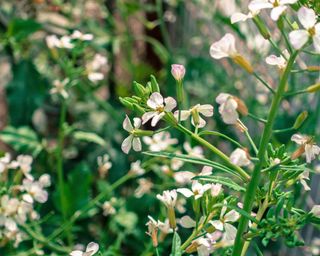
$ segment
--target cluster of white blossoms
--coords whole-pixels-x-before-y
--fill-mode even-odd
[[[73,41],[77,40],[82,41],[90,41],[93,39],[93,35],[91,34],[84,34],[77,30],[76,30],[69,36],[70,35],[65,35],[59,38],[55,35],[50,35],[46,37],[46,43],[48,47],[48,48],[52,49],[57,48],[71,49],[75,47]]]
[[[48,198],[48,194],[46,188],[51,185],[50,175],[46,174],[41,175],[37,181],[31,174],[32,164],[33,160],[31,156],[23,155],[19,155],[16,160],[11,160],[10,154],[6,153],[5,156],[0,158],[0,174],[2,182],[14,185],[9,186],[4,185],[2,192],[0,202],[0,237],[2,241],[7,241],[4,243],[12,242],[15,247],[19,245],[19,243],[29,237],[18,227],[20,225],[26,224],[28,221],[37,220],[40,216],[34,208],[36,203],[45,203]]]
[[[78,249],[73,251],[68,255],[73,256],[92,256],[96,254],[99,250],[99,246],[98,244],[94,242],[90,242],[85,249]],[[84,246],[80,246],[78,247],[82,247]]]
[[[107,66],[108,61],[106,57],[100,54],[95,54],[95,55],[92,61],[87,64],[86,65],[86,71],[88,78],[91,82],[95,83],[104,79],[104,77],[105,77],[103,72],[101,72],[102,68]]]

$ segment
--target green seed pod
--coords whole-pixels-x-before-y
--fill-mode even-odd
[[[253,19],[254,22],[258,29],[260,33],[264,38],[268,40],[270,37],[270,33],[268,29],[261,18],[258,17],[260,16],[255,16]]]
[[[317,84],[312,85],[307,88],[307,90],[309,93],[313,93],[320,90],[320,83],[315,83]]]
[[[302,111],[304,112],[300,113],[296,119],[296,120],[293,126],[294,129],[299,129],[307,118],[308,116],[308,112],[306,111]]]
[[[156,79],[152,74],[150,77],[151,82],[152,92],[160,92],[160,89],[158,83]]]

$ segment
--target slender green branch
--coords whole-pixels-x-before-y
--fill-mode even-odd
[[[249,130],[245,130],[244,132],[250,143],[256,155],[258,154],[258,150],[257,147],[254,142],[248,131]]]
[[[249,117],[260,122],[265,124],[266,122],[267,124],[267,120],[260,118],[256,116],[251,113],[248,113],[248,117]]]
[[[200,136],[205,135],[209,135],[218,136],[222,137],[228,140],[232,143],[236,145],[237,147],[242,148],[246,148],[238,142],[226,135],[222,133],[215,131],[201,131],[201,132],[197,134]]]
[[[202,138],[197,134],[194,133],[187,129],[183,126],[179,124],[173,127],[184,133],[189,135],[189,136],[200,144],[212,151],[215,154],[223,160],[225,164],[226,164],[234,170],[239,174],[240,174],[242,178],[246,181],[249,181],[250,177],[242,168],[232,163],[231,162],[228,156],[226,155],[214,146]]]
[[[273,94],[275,94],[275,92],[273,88],[264,80],[255,72],[253,72],[253,74],[266,88]]]
[[[289,97],[301,94],[307,93],[309,92],[305,89],[301,90],[299,90],[285,93],[283,96],[284,97]]]
[[[273,133],[279,133],[290,132],[295,130],[295,128],[291,127],[288,128],[275,130],[273,130]]]
[[[272,129],[280,104],[288,79],[291,70],[295,59],[299,51],[295,51],[290,57],[286,68],[282,76],[277,90],[272,102],[266,125],[265,125],[259,147],[258,157],[260,161],[256,164],[254,169],[252,175],[251,179],[247,187],[244,200],[244,205],[243,209],[249,214],[252,210],[253,204],[255,197],[256,191],[260,181],[261,171],[266,161],[265,156],[266,151],[268,143],[270,139],[272,133]],[[238,227],[237,233],[233,250],[233,256],[237,256],[241,255],[244,243],[243,234],[246,231],[248,223],[248,219],[242,216],[241,216]]]

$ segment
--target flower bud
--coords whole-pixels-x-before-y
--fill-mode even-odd
[[[312,85],[307,88],[307,90],[309,93],[313,93],[320,90],[320,83],[315,83],[317,84]]]
[[[307,70],[311,72],[315,72],[320,71],[320,66],[309,66],[308,65]]]
[[[249,73],[252,74],[254,70],[253,69],[253,68],[249,62],[242,56],[239,54],[235,54],[237,55],[231,56],[231,57],[234,62],[239,65]]]
[[[194,109],[191,111],[191,113],[193,120],[195,126],[198,126],[200,123],[200,119],[199,112]]]
[[[175,212],[173,207],[168,207],[168,216],[170,228],[172,228],[174,231],[176,228],[176,221]]]
[[[295,122],[293,126],[294,129],[297,129],[301,127],[304,122],[307,118],[308,116],[308,112],[306,111],[302,111],[304,112],[300,113]]]
[[[160,92],[159,86],[157,81],[155,77],[152,75],[150,76],[151,82],[152,93],[153,92]]]
[[[248,115],[248,109],[245,104],[244,101],[243,101],[237,97],[234,96],[233,98],[237,103],[238,104],[237,111],[243,115],[246,116]]]
[[[184,78],[185,74],[185,67],[182,65],[178,64],[175,64],[171,65],[171,73],[173,77],[174,77],[176,81],[180,81]]]
[[[135,81],[133,83],[133,88],[135,93],[140,97],[144,97],[146,93],[146,91],[143,85],[140,84]]]
[[[131,110],[133,110],[133,104],[129,102],[126,98],[119,97],[119,101],[127,108]]]
[[[305,151],[305,147],[306,146],[302,145],[291,155],[291,159],[294,160],[300,157]]]
[[[146,112],[145,111],[142,107],[137,104],[133,103],[135,104],[132,104],[133,108],[134,111],[140,115],[142,115]]]

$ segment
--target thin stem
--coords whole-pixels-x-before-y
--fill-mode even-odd
[[[155,247],[156,255],[157,256],[159,256],[160,255],[158,249],[158,247]]]
[[[56,151],[57,169],[58,180],[59,192],[61,211],[63,216],[64,222],[66,222],[68,218],[67,213],[68,202],[66,201],[65,192],[64,174],[63,165],[63,152],[65,135],[64,130],[64,126],[66,119],[67,108],[65,99],[64,101],[63,99],[61,106],[60,118],[59,122],[58,141],[58,146]],[[67,233],[68,241],[71,242],[71,233],[69,232]]]
[[[273,94],[275,94],[275,92],[273,88],[271,88],[271,86],[264,80],[255,72],[253,72],[253,74],[266,88]]]
[[[240,174],[242,178],[246,181],[249,181],[250,177],[242,168],[232,163],[231,162],[228,156],[226,155],[214,146],[202,138],[197,134],[194,133],[187,129],[183,126],[179,124],[173,127],[184,133],[189,135],[189,136],[200,144],[212,151],[215,154],[221,158],[224,162],[226,164],[233,169],[239,174]]]
[[[265,155],[267,148],[268,142],[270,139],[272,133],[272,129],[274,122],[276,116],[281,102],[282,96],[285,90],[289,75],[293,65],[295,59],[299,51],[295,51],[290,57],[286,68],[282,76],[277,90],[272,102],[266,125],[265,125],[259,147],[258,155],[259,161],[255,166],[252,175],[251,179],[247,187],[244,200],[244,205],[243,210],[250,214],[252,210],[253,204],[255,197],[256,191],[260,181],[261,170],[265,163],[266,162]],[[241,217],[239,223],[236,237],[232,256],[237,256],[241,255],[243,246],[244,245],[243,234],[246,231],[248,223],[248,219],[242,216]]]
[[[84,207],[73,214],[66,223],[52,233],[48,238],[48,240],[52,240],[60,234],[65,230],[69,228],[73,223],[83,215],[89,211],[92,207],[108,196],[109,193],[127,181],[134,176],[130,174],[126,174],[119,179],[110,186],[110,190],[104,190],[104,191],[100,193],[85,206]]]
[[[203,131],[197,134],[200,136],[205,135],[210,135],[222,137],[228,140],[232,143],[236,145],[237,147],[242,148],[246,148],[238,142],[226,135],[222,133],[215,131]]]
[[[288,59],[282,51],[276,44],[272,39],[273,38],[269,38],[268,40],[270,43],[277,51],[285,60],[289,60]]]
[[[273,133],[279,133],[290,132],[295,130],[295,128],[291,127],[288,128],[275,130],[273,130]]]
[[[288,97],[297,95],[307,93],[309,92],[305,89],[296,91],[290,92],[288,92],[283,95],[283,97]]]
[[[252,147],[256,155],[258,154],[258,150],[256,145],[255,144],[248,131],[249,130],[245,130],[244,132]]]
[[[251,113],[247,113],[249,114],[247,116],[253,119],[265,124],[266,122],[267,124],[267,120],[260,118],[256,116]]]

